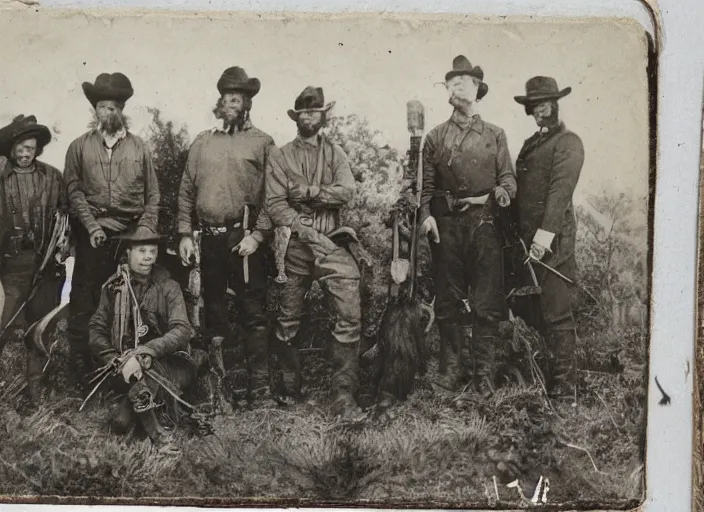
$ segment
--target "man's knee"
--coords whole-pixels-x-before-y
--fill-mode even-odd
[[[126,397],[120,400],[117,406],[112,412],[110,419],[110,428],[117,434],[126,434],[135,424],[137,419],[131,401]]]

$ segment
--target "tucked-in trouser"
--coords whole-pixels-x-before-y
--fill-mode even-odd
[[[203,232],[201,239],[201,262],[206,338],[221,337],[231,340],[228,318],[228,301],[226,293],[229,284],[236,295],[235,300],[241,325],[249,331],[244,341],[250,380],[250,390],[261,388],[268,385],[268,340],[266,306],[267,274],[264,246],[248,257],[249,275],[248,284],[244,279],[244,258],[236,253],[232,253],[231,248],[242,239],[243,231],[239,228],[226,234],[214,235]]]
[[[5,308],[2,315],[2,327],[4,327],[27,298],[31,290],[33,277],[39,263],[35,251],[31,250],[26,250],[13,257],[5,260],[1,277],[6,297]],[[44,275],[33,298],[28,301],[24,309],[13,323],[13,326],[27,328],[47,314],[59,304],[61,289],[64,280],[63,275],[56,276],[56,267],[51,261],[45,270]],[[38,384],[45,361],[44,356],[25,338],[27,350],[27,368],[28,388],[31,396],[36,397],[38,391]]]
[[[72,232],[75,237],[75,261],[72,277],[69,310],[69,320],[67,332],[72,355],[71,357],[79,386],[81,385],[86,372],[90,371],[91,363],[91,357],[88,342],[88,324],[99,304],[102,287],[109,277],[117,271],[119,242],[114,237],[117,233],[110,230],[104,229],[107,239],[101,247],[93,248],[90,243],[90,238],[86,229],[75,220],[72,226]]]
[[[449,370],[448,386],[454,387],[459,374],[465,372],[468,361],[462,362],[463,342],[462,328],[464,304],[463,299],[468,298],[472,310],[473,328],[473,350],[480,372],[490,379],[495,365],[495,346],[498,341],[498,322],[507,317],[508,311],[503,288],[501,241],[499,230],[487,206],[472,206],[465,212],[436,217],[440,238],[440,243],[430,243],[434,269],[436,296],[435,310],[441,333],[441,361],[443,368]]]
[[[300,383],[300,363],[297,352],[298,346],[297,335],[300,329],[304,306],[304,298],[313,281],[317,279],[334,311],[335,323],[332,332],[335,342],[332,348],[334,372],[332,379],[333,386],[337,392],[350,396],[354,393],[357,383],[357,360],[361,330],[360,272],[354,259],[346,249],[341,248],[326,256],[317,258],[306,244],[292,239],[289,244],[286,259],[286,272],[289,279],[280,292],[280,312],[277,318],[275,333],[278,357],[283,367],[284,385],[287,393],[297,394]]]

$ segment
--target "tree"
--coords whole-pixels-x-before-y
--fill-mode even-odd
[[[178,200],[178,193],[182,175],[188,158],[188,151],[190,144],[187,129],[184,125],[177,129],[172,121],[164,121],[158,108],[147,108],[153,119],[149,127],[148,141],[152,154],[153,162],[159,183],[161,197],[159,223],[159,232],[168,236],[172,241],[176,235],[176,216]]]

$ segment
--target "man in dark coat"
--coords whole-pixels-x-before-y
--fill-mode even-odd
[[[332,330],[333,396],[332,414],[352,418],[362,412],[354,400],[358,384],[358,355],[361,333],[360,271],[354,257],[347,248],[338,245],[331,240],[340,228],[339,210],[353,198],[356,186],[347,156],[343,150],[319,132],[325,124],[327,112],[335,103],[325,104],[323,90],[318,87],[306,87],[287,114],[298,126],[298,135],[294,140],[273,151],[267,166],[266,183],[266,203],[273,225],[290,227],[292,235],[285,258],[285,266],[288,279],[282,288],[274,341],[283,369],[285,395],[298,398],[300,390],[299,332],[305,303],[304,299],[314,279],[318,281],[335,312],[336,321]]]
[[[68,214],[68,205],[63,177],[57,169],[37,159],[51,140],[51,133],[47,127],[37,123],[36,117],[19,115],[11,123],[0,129],[0,244],[0,277],[5,290],[5,301],[0,328],[4,328],[27,300],[26,305],[14,322],[14,326],[27,328],[58,305],[65,276],[61,262],[66,255],[67,241],[64,237],[59,247],[51,241],[55,224],[60,221],[60,216]],[[28,390],[31,398],[36,398],[39,391],[38,384],[44,362],[42,356],[28,343]],[[35,282],[37,292],[27,301]],[[10,336],[7,330],[2,336]],[[46,258],[47,264],[41,269]]]
[[[172,414],[178,409],[172,396],[158,381],[166,382],[170,389],[179,395],[195,382],[197,367],[189,352],[189,342],[195,333],[188,319],[184,298],[179,284],[171,278],[166,270],[155,264],[162,239],[148,228],[140,226],[135,230],[117,236],[126,246],[126,260],[102,287],[99,305],[89,322],[89,345],[93,355],[112,371],[110,384],[117,391],[123,394],[111,419],[111,425],[116,432],[124,434],[139,423],[156,446],[169,451],[176,449],[156,413],[156,404],[167,402],[166,412]]]
[[[265,253],[260,246],[270,233],[270,221],[263,207],[265,165],[274,144],[272,137],[253,125],[250,118],[253,97],[260,91],[260,81],[256,78],[250,78],[242,68],[235,66],[224,70],[217,84],[220,97],[214,110],[218,122],[217,126],[198,135],[190,148],[180,187],[178,203],[178,231],[181,238],[179,249],[183,265],[190,265],[195,251],[192,219],[196,220],[196,229],[201,231],[201,264],[206,334],[205,338],[220,346],[225,339],[230,340],[227,293],[228,283],[235,292],[240,322],[249,332],[243,337],[248,369],[248,400],[252,403],[271,402],[268,368],[268,334],[266,310],[267,273]]]
[[[576,222],[572,197],[580,175],[584,159],[584,149],[580,137],[567,129],[559,117],[558,100],[571,92],[570,86],[560,91],[554,78],[538,76],[526,81],[526,96],[516,96],[515,100],[525,107],[526,114],[534,117],[540,130],[525,141],[517,160],[518,192],[515,202],[519,233],[530,252],[530,256],[547,264],[571,280],[576,278],[575,244],[576,234]],[[532,322],[545,336],[549,352],[548,381],[552,394],[574,396],[576,330],[572,310],[572,286],[555,274],[538,264],[533,265],[541,289],[539,318]]]
[[[468,301],[473,315],[473,350],[476,362],[474,380],[481,391],[492,391],[496,366],[496,346],[500,339],[498,325],[508,314],[503,287],[500,233],[495,221],[496,205],[507,208],[516,192],[516,178],[504,130],[483,120],[476,112],[474,104],[488,92],[481,67],[473,66],[462,54],[453,60],[453,69],[445,75],[450,104],[455,108],[450,119],[432,129],[426,137],[422,153],[423,163],[423,178],[420,215],[421,231],[430,235],[436,294],[436,316],[440,331],[440,385],[453,390],[460,387],[469,362],[462,360],[464,337],[462,326],[462,311]]]
[[[98,304],[101,286],[116,269],[117,235],[138,225],[150,229],[156,234],[158,224],[159,188],[149,149],[143,140],[129,130],[128,121],[123,112],[126,101],[135,93],[129,80],[123,73],[103,74],[97,77],[94,84],[85,82],[83,86],[84,94],[95,109],[94,128],[73,141],[67,150],[64,174],[72,213],[72,232],[75,243],[76,256],[71,288],[68,334],[75,374],[79,387],[84,387],[84,377],[91,363],[89,358],[87,324]]]

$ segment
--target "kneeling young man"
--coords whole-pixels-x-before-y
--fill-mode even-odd
[[[100,359],[113,374],[111,385],[123,395],[111,422],[115,431],[123,434],[139,423],[156,446],[171,451],[177,449],[157,417],[155,407],[171,397],[163,384],[179,394],[195,380],[197,368],[187,351],[194,331],[188,319],[184,298],[178,283],[171,279],[167,271],[155,264],[158,253],[158,244],[162,238],[146,228],[140,227],[120,237],[127,244],[126,260],[102,287],[99,306],[89,322],[89,345],[94,356]]]

